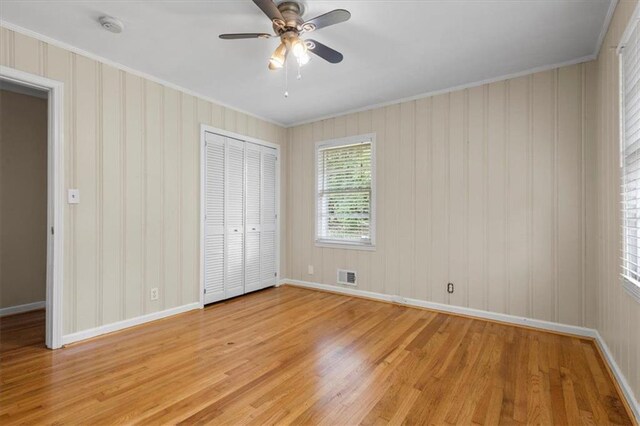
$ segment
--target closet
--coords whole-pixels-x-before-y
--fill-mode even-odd
[[[272,147],[210,132],[205,132],[203,183],[203,233],[203,261],[204,303],[210,303],[275,285],[277,281],[278,219],[278,199],[277,194],[279,163],[277,149]]]

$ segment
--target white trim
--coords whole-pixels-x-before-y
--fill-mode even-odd
[[[347,242],[343,243],[335,242],[330,242],[316,241],[315,244],[316,247],[324,248],[343,249],[349,250],[372,251],[376,251],[376,247],[374,245],[366,244],[351,243]]]
[[[206,133],[214,133],[226,137],[274,149],[276,150],[276,212],[277,216],[276,231],[276,269],[277,277],[276,282],[281,276],[280,264],[281,236],[281,208],[280,204],[281,200],[280,188],[281,182],[281,149],[280,145],[229,131],[204,124],[200,124],[200,187],[199,191],[200,195],[200,251],[199,255],[200,261],[199,294],[199,305],[202,309],[205,305],[204,290],[204,272],[205,264],[204,251],[205,217],[205,190],[206,144]]]
[[[0,90],[2,90],[24,95],[35,97],[42,99],[48,99],[48,92],[44,91],[23,85],[14,84],[10,82],[4,80],[0,80]]]
[[[204,124],[201,124],[201,137],[204,132],[214,133],[216,134],[241,141],[253,143],[259,145],[277,149],[279,153],[281,147],[278,144],[266,141],[253,137],[233,132],[223,129]]]
[[[563,62],[531,68],[526,70],[500,76],[493,78],[467,83],[456,86],[425,92],[420,94],[369,105],[348,110],[345,110],[311,119],[307,119],[289,124],[286,124],[285,128],[291,128],[302,125],[355,113],[372,110],[388,106],[417,100],[438,95],[472,88],[484,85],[525,76],[536,73],[573,65],[597,59],[597,54],[591,54],[582,57]]]
[[[199,168],[200,180],[199,193],[200,207],[199,226],[200,230],[199,237],[199,257],[200,261],[199,274],[199,304],[200,308],[204,308],[204,283],[205,277],[204,270],[205,266],[204,264],[205,258],[204,254],[205,240],[205,182],[206,178],[205,174],[206,162],[206,126],[201,123],[200,130],[200,163]]]
[[[285,125],[269,118],[259,116],[255,114],[235,107],[183,87],[146,73],[141,71],[136,70],[124,65],[58,40],[26,28],[14,24],[0,18],[0,26],[8,29],[36,39],[49,44],[86,57],[93,60],[100,62],[133,75],[138,76],[184,93],[218,105],[282,127],[286,127]]]
[[[597,330],[594,330],[596,335],[595,340],[600,348],[614,375],[635,417],[636,422],[640,424],[640,404],[635,398],[633,390],[626,379],[604,339]]]
[[[276,152],[276,183],[275,181],[276,191],[275,197],[276,204],[275,208],[277,217],[276,224],[276,239],[275,243],[276,257],[276,271],[277,275],[275,282],[277,283],[281,276],[281,259],[280,254],[282,246],[281,245],[281,191],[281,156],[280,145],[275,146]],[[275,147],[273,143],[267,146]]]
[[[314,194],[314,243],[316,247],[332,248],[356,250],[371,251],[376,251],[376,222],[377,200],[376,194],[377,190],[377,172],[376,133],[367,133],[358,135],[329,140],[319,141],[315,143],[314,152],[314,186],[313,190]],[[334,241],[322,239],[318,239],[318,153],[320,149],[330,147],[338,147],[358,144],[370,141],[371,147],[371,190],[370,243],[366,243]]]
[[[62,341],[64,345],[83,340],[125,329],[131,327],[143,324],[175,315],[193,310],[202,308],[199,302],[195,302],[189,304],[143,315],[136,317],[116,322],[85,330],[69,334],[63,336]]]
[[[625,290],[629,295],[631,297],[636,301],[640,303],[640,286],[636,283],[630,280],[623,276],[621,278],[623,287]]]
[[[610,0],[609,7],[598,38],[594,52],[594,59],[597,59],[598,56],[607,33],[612,19],[619,0]]]
[[[36,302],[14,306],[2,308],[0,308],[0,317],[22,313],[45,308],[47,302],[43,301]]]
[[[621,37],[616,50],[617,53],[620,54],[622,49],[624,48],[630,37],[633,32],[635,26],[640,18],[640,3],[638,3],[634,9],[634,10]]]
[[[330,147],[345,146],[354,145],[370,141],[374,144],[377,133],[373,132],[369,133],[351,136],[333,139],[320,141],[316,142],[315,145],[316,149],[321,148]]]
[[[456,314],[524,326],[537,328],[550,331],[565,333],[592,338],[596,338],[596,331],[592,329],[583,327],[540,320],[506,314],[497,313],[465,307],[450,305],[411,298],[407,298],[397,295],[391,295],[345,287],[290,279],[285,279],[280,281],[280,285],[285,284],[314,289],[329,291],[353,296],[357,296],[414,307],[425,308],[443,312]]]
[[[64,183],[63,118],[63,83],[0,65],[0,80],[3,80],[48,92],[48,117],[47,168],[48,172],[47,181],[47,264],[46,291],[46,346],[53,349],[59,348],[62,344],[63,293],[64,217]]]

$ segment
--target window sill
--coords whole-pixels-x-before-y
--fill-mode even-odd
[[[622,279],[622,283],[625,290],[636,302],[640,303],[640,288],[638,285],[631,281],[623,277]]]
[[[376,247],[373,245],[356,244],[344,243],[337,243],[317,241],[315,243],[316,247],[326,248],[341,249],[353,250],[368,251],[375,251]]]

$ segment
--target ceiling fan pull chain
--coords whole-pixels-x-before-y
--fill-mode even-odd
[[[302,77],[301,72],[301,63],[299,61],[295,61],[297,62],[297,67],[298,72],[297,75],[297,80],[301,80]]]
[[[288,89],[288,66],[286,61],[284,65],[285,71],[285,88],[284,97],[287,98],[288,98],[289,94]]]

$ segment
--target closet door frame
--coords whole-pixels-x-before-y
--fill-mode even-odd
[[[281,280],[280,263],[281,235],[281,207],[280,203],[281,173],[281,154],[280,145],[244,135],[213,127],[202,123],[200,126],[200,220],[200,239],[199,250],[200,256],[199,275],[199,299],[200,307],[204,308],[204,280],[205,252],[204,247],[205,241],[205,184],[206,178],[205,174],[206,158],[206,133],[214,133],[224,137],[235,139],[275,149],[277,158],[276,165],[276,212],[277,216],[276,229],[276,259],[277,283]]]

